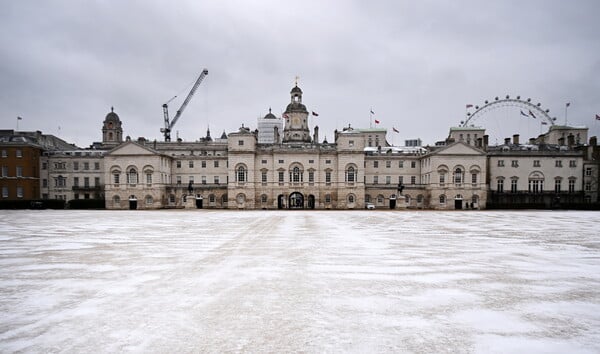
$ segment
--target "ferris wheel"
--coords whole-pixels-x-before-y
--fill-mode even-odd
[[[540,119],[540,122],[547,122],[543,124],[555,125],[556,117],[550,117],[549,113],[550,109],[543,109],[541,103],[533,104],[530,97],[523,101],[520,96],[516,96],[516,98],[511,98],[507,94],[504,99],[497,96],[493,101],[486,100],[483,106],[477,106],[467,105],[467,109],[472,107],[476,110],[473,112],[467,112],[466,116],[467,116],[466,120],[460,122],[462,127],[466,127],[473,123],[473,122],[487,113],[493,110],[504,107],[510,107],[520,109],[520,114],[531,118]]]

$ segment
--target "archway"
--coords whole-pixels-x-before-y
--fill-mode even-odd
[[[290,209],[303,209],[304,207],[304,197],[301,193],[297,192],[295,192],[289,195],[289,202],[288,204]]]
[[[136,210],[137,208],[137,197],[136,199],[135,195],[131,195],[129,199],[129,209],[132,210]]]
[[[458,194],[455,198],[455,209],[459,210],[462,209],[463,203],[462,195]]]
[[[279,195],[277,199],[277,203],[278,209],[283,209],[285,205],[285,199],[284,195]]]

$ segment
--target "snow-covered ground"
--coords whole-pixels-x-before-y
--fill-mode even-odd
[[[600,345],[600,212],[514,211],[411,212],[400,211],[47,211],[0,211],[0,352],[140,352],[149,353],[224,352],[412,352],[433,353],[446,352],[599,353]]]

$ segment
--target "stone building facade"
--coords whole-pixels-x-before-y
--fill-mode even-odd
[[[311,128],[309,111],[303,102],[303,91],[297,85],[290,91],[290,102],[280,118],[270,112],[258,121],[259,129],[255,130],[243,126],[237,131],[213,140],[209,133],[197,141],[160,142],[123,137],[122,122],[112,108],[102,123],[102,142],[94,143],[90,149],[66,148],[43,152],[39,162],[40,172],[38,178],[40,198],[53,199],[104,199],[107,209],[212,208],[243,209],[362,209],[368,204],[380,209],[420,208],[425,209],[484,209],[490,207],[548,207],[586,203],[598,203],[598,151],[594,137],[586,146],[587,129],[579,127],[552,127],[547,133],[522,144],[517,135],[498,146],[489,146],[485,129],[478,127],[451,127],[446,141],[430,146],[391,146],[386,140],[387,130],[376,128],[362,129],[349,126],[334,133],[333,141],[319,140],[318,127]]]

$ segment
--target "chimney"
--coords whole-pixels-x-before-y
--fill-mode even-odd
[[[489,142],[489,135],[484,135],[483,138],[483,145],[484,149],[487,149]]]
[[[558,139],[558,143],[560,146],[564,146],[565,142],[565,141],[564,137],[562,137]]]
[[[319,128],[320,127],[316,126],[314,128],[314,133],[313,142],[316,144],[318,144],[319,140],[318,136]]]
[[[482,148],[483,146],[483,139],[481,138],[477,138],[476,145],[477,147]]]
[[[510,145],[510,141],[511,139],[509,138],[505,138],[504,141],[504,145]]]
[[[597,144],[597,138],[598,137],[594,136],[589,139],[589,145],[592,146],[596,146]]]
[[[514,134],[513,137],[513,144],[515,145],[519,145],[519,134]]]

